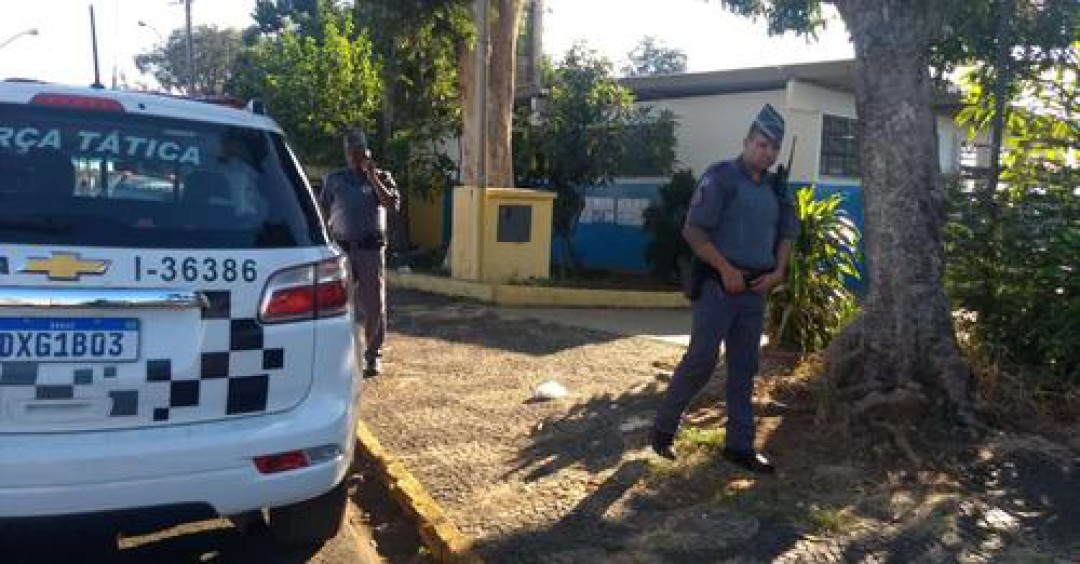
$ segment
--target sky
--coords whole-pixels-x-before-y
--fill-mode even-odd
[[[579,40],[611,59],[617,68],[624,64],[626,55],[645,35],[654,35],[666,46],[683,50],[688,56],[688,68],[693,72],[851,58],[852,50],[842,23],[836,18],[816,42],[791,35],[769,38],[764,24],[726,12],[716,1],[692,0],[546,0],[544,51],[557,58]],[[89,84],[94,80],[88,6],[95,6],[102,83],[110,85],[114,74],[133,83],[148,81],[134,68],[133,57],[154,47],[175,28],[184,26],[184,8],[178,0],[0,0],[4,15],[0,23],[0,77],[18,77],[73,84]],[[255,0],[192,0],[193,24],[248,27]],[[32,28],[38,30],[37,35],[17,35]]]

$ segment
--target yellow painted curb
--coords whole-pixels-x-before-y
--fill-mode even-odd
[[[391,284],[397,287],[456,297],[462,297],[505,306],[591,307],[634,308],[689,308],[689,301],[679,292],[624,291],[497,284],[459,280],[427,275],[389,272],[388,277]]]
[[[423,543],[438,561],[455,564],[481,564],[482,560],[472,549],[472,540],[463,534],[446,515],[442,509],[411,474],[401,462],[388,453],[367,426],[361,420],[356,427],[356,435],[360,449],[374,462],[380,477],[387,486],[393,498],[417,521],[420,536]]]

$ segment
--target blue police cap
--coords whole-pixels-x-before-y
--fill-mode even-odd
[[[368,150],[368,144],[366,136],[361,128],[350,128],[345,133],[344,138],[345,146],[349,148],[358,148],[364,150]]]
[[[773,141],[778,145],[782,144],[785,130],[785,122],[783,118],[775,108],[769,104],[765,104],[755,119],[751,126],[751,131],[758,131]]]

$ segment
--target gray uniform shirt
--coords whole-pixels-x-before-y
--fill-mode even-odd
[[[365,177],[347,169],[331,173],[325,177],[319,199],[320,204],[326,215],[332,238],[337,241],[361,242],[367,238],[385,233],[386,227],[386,210],[380,203],[374,188]]]
[[[780,239],[794,240],[798,236],[799,224],[792,204],[786,194],[778,198],[772,187],[774,174],[764,173],[760,182],[755,183],[745,171],[741,159],[723,161],[710,166],[702,177],[693,196],[687,219],[688,223],[707,232],[712,242],[723,256],[737,268],[755,270],[773,270],[776,266],[776,246]]]

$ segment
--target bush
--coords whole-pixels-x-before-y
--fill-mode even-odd
[[[692,253],[681,232],[692,194],[696,187],[695,177],[690,170],[681,170],[673,174],[671,181],[660,188],[660,203],[649,206],[644,212],[645,228],[652,236],[644,251],[646,261],[654,275],[665,280],[675,280],[679,278],[682,266],[688,264]]]
[[[964,189],[960,183],[953,183],[950,190],[950,218],[945,231],[948,256],[947,287],[956,307],[966,313],[970,321],[961,329],[979,354],[990,362],[999,363],[1014,372],[1026,373],[1039,380],[1029,384],[1055,387],[1080,385],[1080,278],[1077,274],[1080,239],[1076,199],[1069,191],[1013,185],[1007,192],[1000,194],[996,226],[988,237],[984,209],[974,192]]]
[[[1039,78],[1022,80],[1025,105],[1013,107],[1006,117],[1000,181],[992,190],[987,180],[955,181],[949,185],[949,218],[944,231],[948,262],[946,276],[947,288],[956,308],[970,321],[960,331],[978,360],[1022,379],[1029,389],[1039,389],[1048,394],[1080,390],[1080,192],[1080,166],[1076,159],[1076,147],[1080,146],[1080,126],[1074,117],[1080,114],[1080,89],[1076,77],[1080,70],[1080,62],[1074,57],[1039,74]],[[994,112],[993,97],[986,91],[976,89],[959,117],[976,129],[988,127]]]
[[[804,186],[796,192],[795,208],[801,223],[800,237],[793,248],[786,281],[770,295],[765,327],[771,341],[781,347],[807,353],[824,349],[835,335],[857,310],[855,295],[845,285],[846,278],[859,278],[857,267],[859,256],[858,246],[860,233],[852,220],[840,206],[843,197],[836,193],[821,200],[814,199],[814,186]]]

